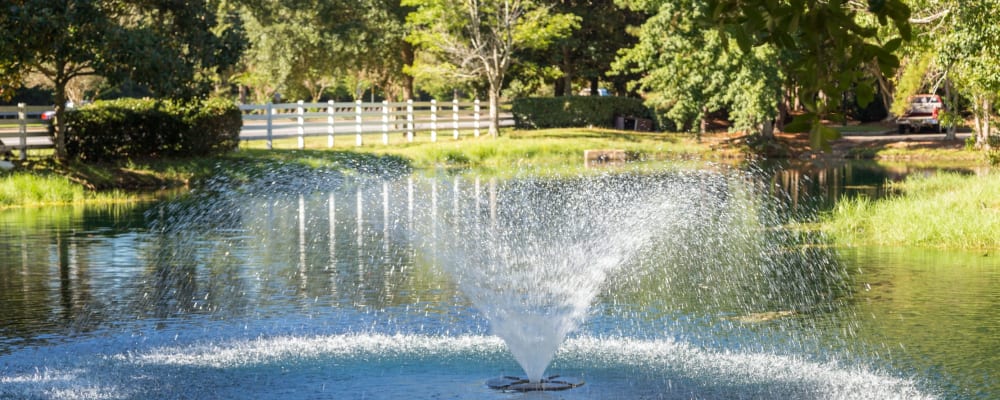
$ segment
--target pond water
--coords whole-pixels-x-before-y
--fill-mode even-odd
[[[331,171],[277,169],[248,184],[217,183],[184,197],[133,207],[68,207],[1,211],[0,219],[0,398],[213,398],[563,398],[567,399],[812,398],[1000,398],[1000,260],[993,254],[874,248],[832,249],[821,236],[782,229],[789,218],[801,217],[844,195],[879,193],[884,169],[854,166],[818,171],[744,171],[714,166],[702,169],[613,173],[570,179],[515,178],[503,180],[463,174],[458,176],[346,177]],[[516,394],[486,388],[488,378],[522,374],[534,368],[587,381],[582,387],[559,392]]]

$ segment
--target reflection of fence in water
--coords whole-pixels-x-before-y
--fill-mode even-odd
[[[303,289],[314,286],[308,281],[315,275],[327,275],[327,282],[319,284],[336,293],[355,289],[360,285],[373,289],[372,285],[381,286],[382,291],[388,293],[395,282],[387,277],[415,263],[415,234],[433,234],[442,227],[439,223],[442,213],[460,213],[474,216],[473,223],[487,220],[496,218],[497,181],[493,179],[486,182],[477,177],[466,180],[456,176],[449,185],[433,178],[425,181],[410,177],[404,180],[371,182],[360,182],[318,195],[299,194],[289,205],[288,199],[274,198],[267,200],[267,204],[252,207],[265,212],[245,221],[258,227],[250,227],[251,236],[261,236],[256,242],[260,251],[270,253],[251,256],[269,260],[285,249],[294,249],[295,254],[288,254],[288,261],[295,263],[297,286]],[[282,237],[279,232],[294,229],[294,235]],[[294,224],[287,217],[294,217]]]

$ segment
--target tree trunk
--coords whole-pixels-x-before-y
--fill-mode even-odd
[[[982,112],[979,108],[981,104],[976,96],[973,96],[972,103],[973,104],[974,128],[975,141],[976,147],[980,147],[982,144],[982,132],[983,128],[981,124],[981,116]]]
[[[782,90],[781,95],[777,103],[777,107],[778,113],[776,123],[776,128],[780,131],[784,131],[784,126],[790,115],[789,108],[789,97],[786,90]]]
[[[562,69],[564,73],[563,77],[564,81],[564,96],[574,96],[574,91],[573,84],[574,72],[570,60],[570,50],[567,46],[563,46],[562,51],[563,55],[562,62]]]
[[[499,127],[499,121],[500,93],[501,87],[499,83],[491,82],[489,90],[489,124],[488,133],[494,138],[498,137]]]
[[[765,140],[770,141],[774,139],[774,120],[766,120],[763,124],[761,135]]]
[[[403,101],[414,99],[414,80],[413,76],[407,73],[403,73],[402,78],[402,93]],[[413,45],[409,42],[403,41],[401,51],[402,61],[405,66],[412,67],[415,59],[415,53]]]
[[[950,78],[946,78],[944,83],[945,97],[947,100],[946,106],[947,106],[946,112],[955,112],[957,115],[957,94],[952,89]],[[948,123],[945,140],[950,141],[954,141],[956,138],[956,124],[952,123]],[[939,125],[941,122],[939,118]]]
[[[886,110],[892,110],[893,98],[891,94],[893,90],[893,84],[882,74],[874,74],[877,78],[879,89],[879,95],[883,102],[883,104]],[[890,122],[894,117],[891,112],[886,115],[885,121]]]
[[[699,127],[699,138],[707,133],[708,121],[708,107],[703,107],[702,109]]]
[[[66,130],[65,117],[66,93],[65,89],[67,80],[60,76],[53,80],[54,88],[54,99],[55,103],[54,108],[54,132],[53,141],[55,148],[55,157],[57,161],[62,162],[68,161],[68,154],[66,148]]]
[[[565,86],[566,82],[565,80],[560,78],[555,80],[554,85],[553,92],[555,97],[563,96],[566,92]]]
[[[991,101],[987,96],[983,101],[983,131],[982,142],[983,146],[986,150],[990,150],[990,145],[989,140],[991,132],[990,126],[991,112]]]

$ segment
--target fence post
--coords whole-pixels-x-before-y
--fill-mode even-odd
[[[407,134],[406,132],[408,142],[413,142],[414,136],[414,131],[413,100],[408,98],[407,103]]]
[[[388,130],[389,114],[389,104],[387,100],[382,100],[382,130],[383,144],[388,146],[389,140]]]
[[[334,107],[335,102],[333,100],[329,100],[327,109],[328,117],[327,119],[328,125],[327,129],[328,133],[328,148],[332,148],[334,145],[334,138],[335,134],[334,125],[335,120],[334,115],[335,112]]]
[[[297,119],[298,149],[304,149],[304,107],[303,108],[304,100],[298,100],[296,109],[297,115]]]
[[[266,115],[267,117],[266,122],[267,126],[266,137],[266,149],[271,150],[272,148],[273,140],[273,104],[269,101],[266,105]]]
[[[363,142],[362,135],[362,102],[360,99],[355,102],[356,105],[355,108],[356,136],[356,146],[362,146]]]
[[[457,140],[459,137],[459,102],[456,96],[453,100],[452,110],[453,112],[453,138]]]
[[[27,138],[26,103],[18,103],[19,136],[20,154],[19,160],[24,161],[27,159]]]
[[[478,98],[474,100],[474,136],[479,138],[480,134],[480,115],[481,109],[480,105],[480,101]]]
[[[437,130],[437,104],[436,99],[432,99],[430,108],[431,114],[431,139],[430,137],[431,142],[436,142]]]

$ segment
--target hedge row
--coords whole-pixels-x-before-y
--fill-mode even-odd
[[[652,119],[653,114],[649,108],[645,106],[641,99],[624,97],[608,96],[569,96],[567,97],[545,97],[521,98],[513,100],[512,109],[516,127],[522,129],[533,129],[594,126],[603,127],[614,127],[615,118],[620,116]]]
[[[159,158],[183,156],[199,156],[221,154],[238,148],[242,120],[240,110],[233,102],[223,99],[211,99],[203,101],[184,102],[168,100],[138,99],[121,99],[108,101],[99,101],[68,113],[66,117],[67,130],[66,145],[68,156],[82,160],[103,162],[149,158]]]

